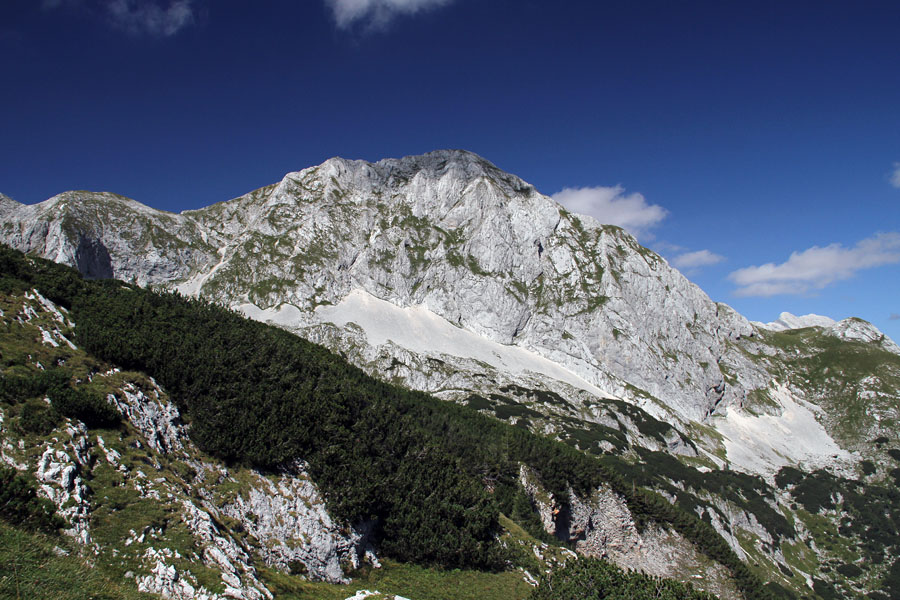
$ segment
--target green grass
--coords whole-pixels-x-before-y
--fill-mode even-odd
[[[748,391],[748,400],[743,407],[753,415],[768,414],[772,414],[772,411],[777,411],[780,406],[771,396],[768,389],[759,388]]]
[[[158,596],[136,592],[135,582],[108,576],[104,571],[88,564],[65,537],[28,533],[0,521],[0,598],[38,600],[152,600]],[[65,551],[69,555],[61,555]]]
[[[824,334],[820,328],[813,327],[782,332],[762,332],[761,341],[780,351],[775,357],[747,354],[751,359],[762,362],[782,381],[802,389],[808,398],[826,410],[823,424],[828,432],[844,449],[860,451],[866,458],[881,460],[880,448],[872,448],[870,441],[873,436],[887,434],[894,443],[900,443],[897,433],[896,407],[900,397],[900,356],[886,351],[873,344],[841,339],[835,336]],[[861,394],[866,389],[870,394]]]
[[[521,573],[514,572],[489,573],[467,570],[439,570],[384,560],[382,569],[366,568],[355,573],[353,582],[347,586],[307,581],[267,569],[260,569],[261,577],[278,600],[343,600],[359,590],[377,591],[387,595],[398,595],[416,600],[523,600],[531,594],[532,588],[524,581]]]

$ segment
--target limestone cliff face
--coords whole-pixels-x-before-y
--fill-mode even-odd
[[[236,199],[179,215],[158,211],[110,193],[69,192],[28,207],[0,195],[0,242],[76,267],[91,278],[114,277],[211,298],[320,342],[374,375],[468,405],[534,431],[555,436],[585,451],[623,454],[637,460],[643,449],[690,457],[706,469],[724,466],[772,478],[782,465],[836,469],[850,478],[864,458],[881,469],[874,477],[888,477],[888,449],[898,447],[897,418],[900,348],[871,325],[854,318],[837,323],[797,318],[778,325],[751,324],[728,306],[711,301],[700,289],[621,229],[570,213],[520,179],[465,151],[445,151],[374,163],[333,159]],[[135,577],[141,588],[187,599],[236,589],[246,598],[267,597],[249,558],[273,568],[336,582],[361,561],[376,561],[367,548],[365,531],[334,522],[299,462],[294,471],[270,475],[223,467],[201,457],[184,436],[177,411],[152,381],[119,381],[111,401],[142,440],[137,448],[116,439],[92,438],[76,427],[32,457],[6,439],[0,447],[0,460],[35,473],[44,495],[65,506],[72,533],[88,545],[103,537],[86,525],[94,509],[78,476],[87,465],[109,465],[143,501],[166,499],[177,526],[170,533],[150,526],[130,533],[126,546],[141,566]],[[707,565],[686,540],[668,530],[637,528],[623,500],[606,488],[554,504],[527,475],[521,480],[548,531],[575,543],[579,551],[659,574],[688,579]],[[747,504],[694,490],[707,506],[707,517],[740,556],[768,564],[777,578],[788,567],[808,579],[806,561],[788,560]],[[59,317],[34,335],[48,345],[68,344],[66,318],[34,291],[22,319],[45,310]],[[142,448],[181,459],[187,468],[166,480],[145,476],[135,456]],[[197,557],[216,577],[192,580],[182,569],[175,537],[192,541]],[[789,496],[775,489],[757,509],[790,510]],[[223,520],[240,525],[240,536],[216,529]],[[735,595],[713,580],[709,589],[726,596]],[[813,539],[798,526],[798,539]],[[84,463],[85,448],[96,458]]]
[[[156,210],[116,194],[75,191],[63,193],[37,205],[22,205],[6,197],[0,204],[0,228],[4,242],[17,249],[76,267],[88,278],[117,278],[142,284],[167,282],[186,276],[194,269],[210,260],[211,254],[195,224],[183,216]]]
[[[423,155],[373,163],[336,159],[287,176],[279,183],[227,202],[179,215],[157,211],[116,195],[68,192],[33,207],[4,202],[2,237],[14,247],[79,267],[85,274],[173,286],[235,305],[250,304],[263,309],[289,305],[299,308],[299,321],[314,321],[314,307],[340,303],[351,291],[361,290],[398,306],[421,306],[458,326],[498,343],[524,347],[565,367],[592,384],[621,397],[634,397],[632,386],[660,399],[680,416],[701,420],[723,402],[739,401],[745,393],[741,385],[727,384],[719,365],[722,360],[743,367],[741,355],[729,351],[729,342],[754,333],[750,322],[723,305],[717,305],[662,258],[643,247],[624,231],[571,213],[517,177],[503,172],[482,158],[464,151],[440,151]]]

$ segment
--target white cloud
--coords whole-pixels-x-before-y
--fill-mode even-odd
[[[714,265],[724,261],[725,257],[711,252],[705,249],[697,251],[684,253],[677,256],[672,260],[672,264],[680,269],[690,269]]]
[[[408,15],[417,13],[424,10],[435,8],[448,4],[454,0],[325,0],[327,5],[331,8],[335,20],[339,28],[349,28],[357,22],[367,22],[370,27],[383,27],[398,15]]]
[[[84,10],[93,14],[104,13],[113,26],[133,34],[169,37],[195,22],[195,0],[100,0],[93,2],[84,2],[80,0],[42,0],[41,5],[43,9],[48,11],[63,8]]]
[[[106,5],[107,12],[116,26],[135,34],[147,34],[166,37],[174,34],[194,22],[193,0],[173,0],[165,7],[155,0],[107,0]]]
[[[833,283],[853,277],[858,271],[879,266],[900,262],[900,233],[893,232],[881,234],[862,240],[852,248],[846,248],[840,244],[832,244],[825,247],[815,246],[801,252],[793,252],[786,262],[778,265],[771,263],[743,268],[731,273],[728,278],[739,286],[734,293],[739,296],[769,296],[785,294],[803,294],[813,290],[821,289]]]
[[[663,240],[664,241],[658,241],[653,244],[653,250],[660,254],[668,254],[683,253],[687,251],[686,247],[671,243]]]
[[[648,234],[648,230],[658,225],[667,216],[668,211],[661,206],[648,204],[644,196],[638,193],[626,194],[621,186],[605,187],[566,188],[551,197],[572,212],[592,216],[602,223],[620,226],[637,237]]]
[[[900,188],[900,162],[894,162],[893,165],[893,170],[890,176],[889,180],[892,186],[896,188]]]

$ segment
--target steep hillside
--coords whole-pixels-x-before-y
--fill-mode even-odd
[[[896,543],[897,518],[889,507],[897,486],[896,453],[900,445],[900,348],[867,322],[784,315],[775,324],[750,323],[727,306],[714,302],[662,259],[620,229],[568,212],[526,183],[468,152],[444,151],[374,163],[333,159],[234,200],[174,216],[107,193],[70,192],[31,207],[0,198],[0,233],[14,247],[75,266],[90,278],[112,277],[213,300],[323,345],[372,376],[460,404],[524,430],[545,434],[595,458],[611,473],[654,490],[706,521],[757,576],[802,594],[858,596],[890,585],[891,549]],[[606,502],[596,480],[580,489],[526,485],[529,476],[509,467],[520,459],[504,454],[506,479],[519,479],[541,517],[537,526],[585,553],[632,561],[628,543],[642,549],[657,543],[636,530],[626,545],[578,508],[580,502]],[[643,550],[645,572],[674,575],[658,566],[688,559],[649,558]],[[806,490],[838,490],[833,502],[811,500]],[[107,360],[117,360],[134,339],[108,349]],[[137,340],[155,336],[151,319]],[[149,362],[132,365],[152,373]],[[125,318],[108,327],[125,328]],[[97,315],[116,316],[101,307]]]
[[[469,586],[498,590],[498,598],[524,598],[539,575],[576,557],[571,551],[534,540],[500,510],[545,537],[528,495],[576,506],[588,518],[587,531],[604,523],[628,546],[649,535],[662,544],[659,556],[633,556],[652,572],[689,579],[686,572],[707,572],[703,585],[734,597],[733,576],[751,597],[761,597],[761,583],[732,560],[730,574],[708,556],[728,549],[709,527],[648,492],[628,486],[594,460],[563,445],[460,408],[372,380],[322,348],[208,304],[149,292],[117,282],[84,284],[72,271],[3,250],[0,254],[3,330],[0,336],[2,433],[0,458],[20,473],[11,488],[5,475],[0,495],[26,493],[50,500],[72,540],[56,541],[77,567],[79,554],[100,567],[97,577],[174,598],[217,598],[320,597],[348,591],[348,587],[323,587],[308,581],[345,582],[350,574],[397,587],[390,573],[441,579],[437,571],[416,571],[411,565],[470,567]],[[605,522],[594,489],[620,505],[620,525]],[[377,555],[404,561],[387,563],[383,576]],[[652,579],[635,579],[635,589],[656,585]],[[2,586],[19,580],[15,572],[2,575]],[[471,597],[448,588],[442,597]],[[665,552],[678,552],[683,559],[674,564]],[[280,353],[282,361],[258,361],[257,355],[271,358]],[[135,369],[138,365],[166,385]]]

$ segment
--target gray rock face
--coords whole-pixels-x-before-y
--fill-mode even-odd
[[[639,529],[624,499],[606,485],[600,487],[588,498],[581,498],[570,489],[566,506],[542,489],[527,468],[520,469],[520,481],[531,499],[541,518],[545,531],[564,541],[573,542],[579,554],[607,559],[624,569],[633,569],[655,576],[691,580],[694,584],[723,598],[740,598],[729,581],[728,573],[719,565],[712,564],[686,539],[676,532],[666,530],[655,524]],[[691,579],[691,574],[695,575],[703,572],[703,577]]]
[[[338,583],[347,581],[344,574],[345,564],[357,569],[364,558],[377,565],[374,553],[364,551],[364,536],[351,528],[335,522],[326,511],[324,500],[300,464],[290,472],[268,478],[250,471],[252,480],[246,492],[226,501],[202,484],[198,492],[205,501],[199,506],[189,499],[182,500],[183,519],[199,543],[206,548],[202,556],[203,562],[222,573],[223,580],[232,591],[230,595],[250,600],[265,597],[268,592],[258,580],[248,550],[219,530],[212,518],[224,515],[238,520],[256,541],[250,552],[259,554],[266,565],[287,572],[298,564],[303,564],[305,574],[312,579]],[[142,390],[132,383],[124,383],[118,393],[107,398],[141,434],[148,446],[157,453],[186,461],[198,474],[197,481],[206,482],[205,473],[213,474],[222,482],[237,483],[226,468],[190,459],[196,452],[181,422],[178,409],[165,397],[165,393],[151,378],[149,390]],[[143,582],[146,589],[161,593],[171,589],[174,597],[190,598],[190,584],[183,579],[167,579],[174,568],[155,556],[154,576]],[[108,461],[118,466],[118,456],[110,453],[99,439]],[[151,490],[142,493],[159,497],[161,490]],[[105,375],[115,375],[115,370]]]
[[[259,550],[265,563],[285,572],[296,572],[300,563],[300,571],[310,577],[336,583],[348,583],[344,570],[344,564],[357,569],[362,563],[363,536],[351,528],[343,531],[325,510],[325,504],[316,487],[299,464],[291,474],[269,478],[257,475],[247,495],[238,495],[234,502],[223,507],[223,513],[240,521],[245,529],[260,542]],[[377,563],[373,554],[369,553],[370,560]]]
[[[778,320],[768,323],[752,322],[758,327],[774,331],[782,331],[812,327],[818,327],[823,328],[825,333],[843,340],[861,342],[876,345],[887,351],[900,354],[900,347],[892,340],[872,324],[857,318],[850,318],[837,322],[828,317],[812,314],[799,317],[787,312],[782,312]]]
[[[153,565],[150,574],[137,578],[138,591],[158,594],[164,598],[171,600],[225,600],[226,596],[214,593],[199,585],[194,576],[188,571],[180,572],[174,565],[170,564],[171,560],[183,557],[167,549],[158,550],[154,548],[149,548],[144,558]],[[259,594],[248,597],[235,588],[231,588],[228,598],[259,598]],[[239,595],[234,594],[237,590]]]
[[[256,570],[252,565],[252,561],[247,551],[230,536],[220,530],[211,517],[209,511],[202,509],[186,498],[182,502],[184,510],[182,516],[192,534],[204,544],[202,559],[203,563],[218,570],[225,585],[224,596],[249,600],[273,599],[271,593],[257,578]]]
[[[172,403],[162,400],[162,390],[151,380],[153,387],[149,396],[129,382],[120,389],[120,396],[110,395],[107,400],[141,432],[150,447],[161,454],[184,449],[182,441],[186,437],[181,424],[179,411]]]
[[[4,242],[20,250],[79,268],[85,276],[96,278],[113,277],[142,284],[168,282],[188,275],[192,268],[209,261],[212,255],[193,222],[183,216],[152,209],[132,200],[111,193],[67,192],[35,205],[23,205],[8,199],[0,204],[0,228]]]
[[[753,325],[726,305],[712,302],[700,289],[621,229],[570,213],[520,179],[465,151],[443,151],[373,163],[335,158],[233,200],[178,215],[154,210],[113,194],[67,192],[38,205],[25,206],[8,199],[1,202],[0,238],[18,248],[79,267],[90,276],[108,275],[168,287],[220,301],[258,319],[271,321],[344,353],[372,373],[458,402],[472,392],[488,395],[509,384],[554,391],[572,399],[579,420],[609,425],[606,413],[593,409],[592,401],[609,395],[630,401],[654,417],[686,431],[694,420],[719,428],[716,418],[750,407],[763,414],[771,408],[753,400],[785,374],[778,350],[766,342],[770,333]],[[393,331],[420,331],[411,344],[409,335],[372,341],[380,316],[358,314],[361,297],[425,317],[418,322],[398,320]],[[498,345],[482,357],[456,349],[428,350],[444,335],[421,325],[438,319],[447,328],[470,334],[472,343]],[[896,353],[897,345],[862,321],[852,320],[828,328],[835,337],[869,342]],[[525,352],[553,366],[538,373],[529,365],[515,372],[503,368],[510,351]],[[642,439],[640,445],[679,454],[697,451],[675,436],[665,440]],[[719,442],[708,435],[713,456]],[[545,433],[555,433],[551,425],[539,423]]]
[[[279,183],[224,203],[175,216],[114,195],[68,192],[36,206],[6,207],[2,238],[15,247],[76,266],[94,277],[108,274],[142,283],[164,283],[235,305],[252,304],[260,308],[294,305],[308,322],[316,305],[338,303],[355,289],[400,306],[421,306],[446,320],[492,341],[524,347],[560,364],[588,382],[621,397],[634,397],[632,385],[659,399],[685,418],[702,419],[722,401],[739,400],[745,392],[738,385],[727,385],[717,364],[730,353],[729,342],[753,334],[752,325],[733,311],[715,303],[657,255],[641,246],[626,232],[568,212],[527,183],[464,151],[442,151],[370,163],[336,158],[304,171],[289,174]]]
[[[900,347],[891,339],[872,324],[857,318],[848,318],[834,324],[826,329],[825,333],[846,341],[853,341],[874,344],[889,352],[900,354]]]
[[[55,439],[50,443],[45,444],[43,452],[36,465],[35,476],[39,484],[38,493],[53,502],[58,512],[69,524],[68,532],[85,545],[91,544],[89,491],[81,476],[81,470],[89,465],[87,431],[83,424],[79,423],[67,427],[68,440]]]

